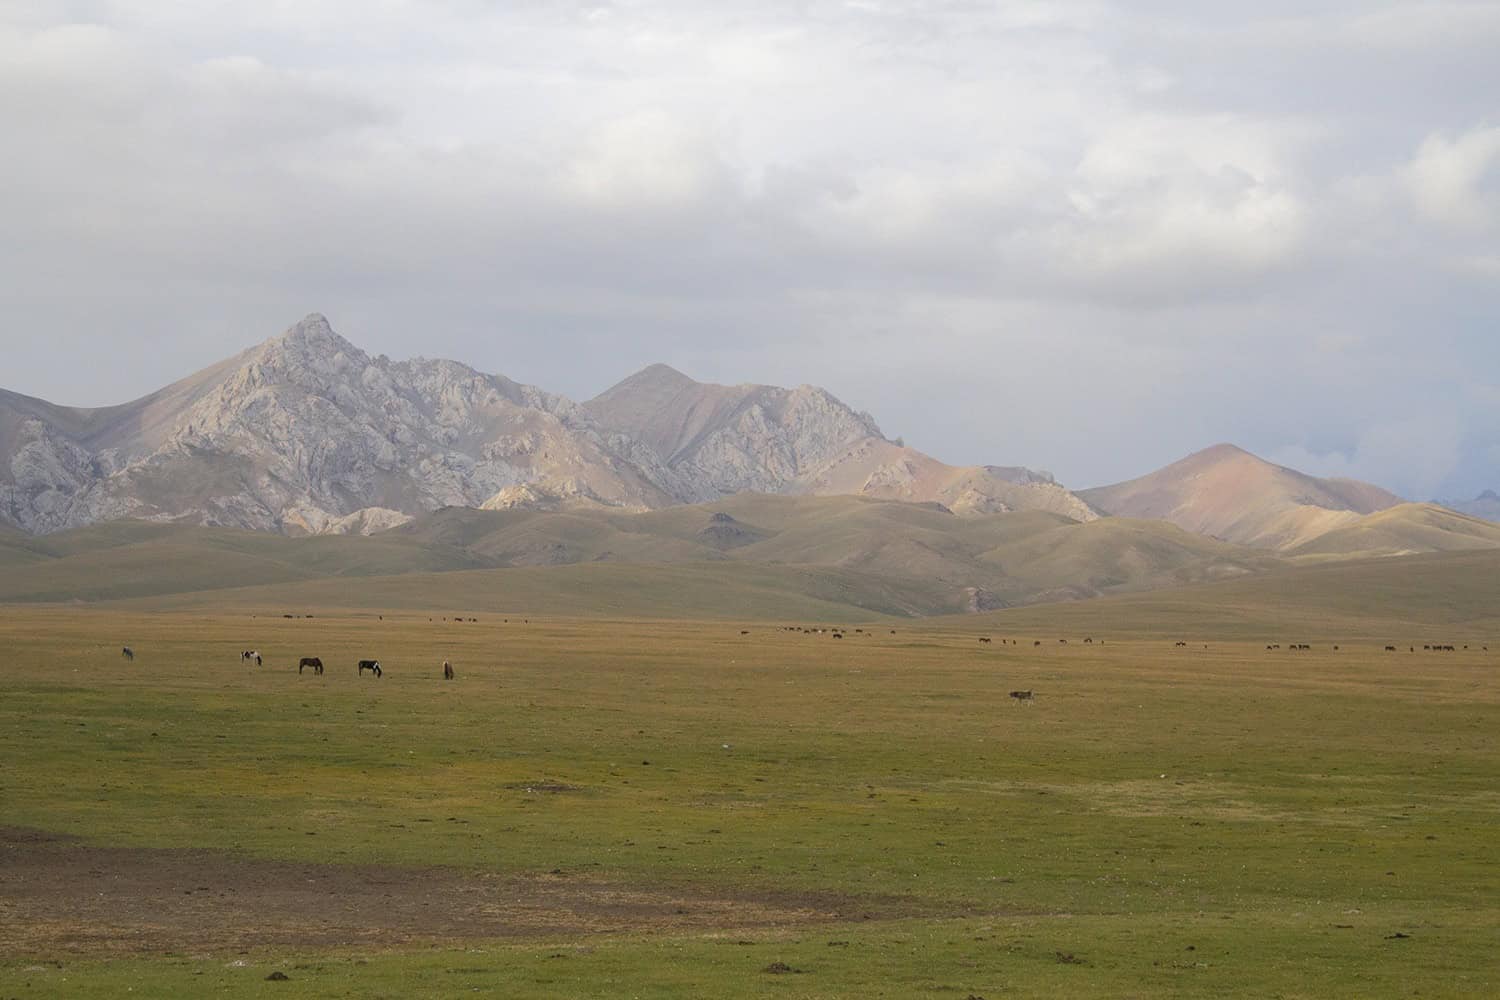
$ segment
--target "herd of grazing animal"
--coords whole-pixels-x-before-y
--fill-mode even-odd
[[[298,664],[298,675],[310,669],[314,675],[322,675],[325,669],[322,658],[314,657],[300,657]],[[383,668],[378,660],[362,659],[357,662],[357,675],[362,676],[367,669],[378,679],[383,676]],[[240,663],[252,662],[257,666],[263,665],[264,661],[262,655],[257,650],[240,650]],[[445,659],[442,663],[442,675],[444,680],[455,680],[455,671],[450,661]],[[130,646],[124,646],[121,650],[122,659],[133,662],[135,658],[135,652]]]
[[[787,631],[809,633],[830,633],[834,639],[842,639],[849,630],[843,627],[829,629],[792,626],[782,626]],[[324,674],[324,664],[320,657],[300,657],[298,664],[298,675],[310,668],[316,676]],[[357,674],[362,677],[367,669],[378,679],[383,676],[383,668],[378,660],[362,659],[357,662]],[[1030,704],[1035,700],[1032,690],[1013,690],[1008,695],[1019,704]],[[263,658],[259,650],[240,650],[240,661],[263,665]],[[441,667],[443,680],[455,680],[455,670],[449,660],[443,660]],[[1423,644],[1423,651],[1457,651],[1454,644]],[[1314,647],[1305,643],[1290,643],[1284,648],[1297,651],[1309,651]],[[135,653],[131,646],[122,646],[121,657],[127,661],[134,661]],[[1264,646],[1267,651],[1281,650],[1282,644],[1274,643]],[[988,636],[980,636],[977,640],[983,644],[991,644],[993,640]],[[1388,644],[1384,646],[1384,652],[1397,652],[1398,646]],[[1188,646],[1187,642],[1179,640],[1173,644],[1180,648]],[[1002,644],[1020,645],[1012,640],[1001,639]],[[1086,644],[1095,644],[1095,639],[1089,637],[1082,640]],[[1032,645],[1037,648],[1043,646],[1042,640],[1035,640]],[[1059,644],[1066,646],[1068,639],[1058,639]],[[741,636],[751,634],[749,629],[740,631]],[[476,621],[456,617],[454,621]],[[1334,644],[1331,649],[1337,651],[1341,648]],[[1482,651],[1489,651],[1486,645],[1480,647]],[[857,633],[863,633],[864,629],[853,629]],[[1415,652],[1415,645],[1409,647],[1409,651]],[[1467,645],[1463,645],[1465,652],[1471,648]],[[889,634],[897,634],[893,628]]]

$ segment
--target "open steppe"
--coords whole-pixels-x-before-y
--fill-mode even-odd
[[[304,600],[333,583],[297,587],[298,603],[269,611],[269,587],[195,606],[0,607],[0,996],[449,996],[478,991],[513,997],[1489,996],[1500,990],[1500,633],[1484,553],[1429,558],[1428,598],[1402,619],[1400,583],[1426,564],[1390,559],[1387,581],[1351,591],[1337,565],[1175,591],[926,621],[746,617],[742,622],[539,616],[468,602],[443,573],[445,611],[312,606]],[[356,676],[355,660],[383,662],[381,680]],[[328,672],[297,674],[297,658],[314,654]],[[264,667],[242,665],[240,649],[259,649]]]

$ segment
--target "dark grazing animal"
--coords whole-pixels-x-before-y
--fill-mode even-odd
[[[991,643],[992,639],[989,637],[981,637],[977,640],[981,643]]]
[[[360,677],[366,669],[371,670],[378,679],[382,676],[382,669],[378,660],[359,660],[357,666],[357,672]]]
[[[1385,651],[1396,651],[1396,646],[1392,645],[1385,646]]]
[[[126,660],[133,661],[135,655],[131,647],[126,646],[122,648],[121,656]]]
[[[321,675],[324,671],[324,666],[320,658],[316,657],[302,657],[299,662],[298,671],[300,676],[304,668],[310,668],[314,670],[315,674]]]
[[[442,663],[443,669],[443,676],[445,680],[450,680],[454,679],[454,671],[450,662],[446,660]]]
[[[1009,692],[1009,697],[1017,700],[1018,703],[1024,704],[1033,702],[1033,690],[1013,690]]]

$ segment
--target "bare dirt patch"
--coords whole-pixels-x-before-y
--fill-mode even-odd
[[[529,877],[477,874],[456,869],[314,864],[249,858],[212,850],[99,847],[41,831],[0,827],[0,954],[130,953],[244,950],[265,946],[384,947],[413,942],[761,928],[844,920],[877,919],[926,914],[930,909],[913,900],[772,891],[753,894],[711,893],[635,886],[561,873]]]

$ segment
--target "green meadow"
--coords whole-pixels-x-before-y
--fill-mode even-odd
[[[517,997],[1491,996],[1500,991],[1500,790],[1500,653],[1480,650],[1482,612],[1458,608],[1467,651],[1388,654],[1364,617],[1297,621],[1311,652],[1266,651],[1265,642],[1291,640],[1240,594],[1233,642],[1200,635],[1178,647],[1193,597],[1131,598],[951,619],[675,621],[466,612],[461,588],[449,586],[444,613],[299,606],[291,619],[250,604],[150,610],[140,605],[0,608],[0,822],[8,831],[0,874],[0,997],[159,995],[441,997],[472,993]],[[326,878],[351,894],[400,885],[359,911],[338,891],[294,894],[282,884]],[[356,659],[380,658],[385,677],[356,676]],[[306,654],[325,660],[324,676],[295,671]],[[239,650],[254,648],[266,665],[241,665]],[[846,625],[842,639],[799,627]],[[414,918],[402,900],[422,891]]]

